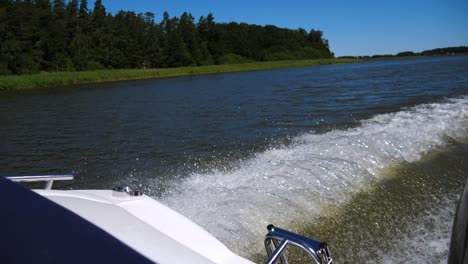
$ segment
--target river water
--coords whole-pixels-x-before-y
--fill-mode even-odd
[[[468,56],[455,56],[366,62],[362,63],[211,75],[76,86],[47,91],[5,94],[0,97],[0,173],[6,175],[58,173],[75,173],[74,183],[57,184],[58,188],[71,189],[94,188],[112,188],[119,185],[130,185],[145,192],[192,219],[213,234],[238,254],[258,260],[266,225],[270,223],[328,242],[338,263],[445,263],[455,207],[468,172]]]

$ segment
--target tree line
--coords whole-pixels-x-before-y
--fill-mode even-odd
[[[196,20],[190,13],[184,13],[179,17],[172,17],[165,11],[160,22],[156,22],[154,14],[149,12],[143,14],[129,11],[121,11],[113,15],[107,12],[101,0],[96,0],[92,9],[88,9],[87,0],[0,0],[0,74],[21,74],[45,71],[78,71],[103,69],[158,68],[235,63],[295,59],[333,58],[332,53],[322,31],[313,29],[308,32],[301,28],[296,30],[276,27],[271,25],[261,26],[242,23],[217,23],[211,13]]]
[[[417,52],[409,51],[405,51],[397,53],[396,55],[392,54],[379,54],[370,56],[342,56],[337,58],[357,58],[361,59],[376,58],[383,58],[400,57],[423,56],[430,56],[451,55],[464,54],[468,54],[468,46],[456,46],[458,47],[454,47],[438,48],[429,50],[425,50],[419,53]]]

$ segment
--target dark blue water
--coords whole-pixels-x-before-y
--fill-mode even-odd
[[[36,174],[73,172],[76,176],[74,183],[60,188],[112,188],[123,183],[135,186],[158,198],[194,220],[242,255],[249,255],[239,237],[251,239],[264,232],[264,223],[273,222],[292,227],[294,223],[327,215],[320,209],[325,201],[332,207],[340,208],[348,202],[358,204],[349,195],[366,189],[370,182],[381,181],[396,164],[416,164],[434,152],[461,153],[461,164],[468,160],[465,145],[468,137],[468,56],[456,56],[378,61],[362,63],[236,73],[76,86],[56,90],[15,94],[2,94],[0,100],[0,174]],[[441,253],[429,260],[439,260],[446,255],[448,226],[444,226],[442,240],[430,239]],[[453,205],[458,186],[440,192],[448,194],[440,199]],[[447,166],[447,174],[454,173],[453,179],[462,179],[458,165]],[[378,262],[387,259],[401,261],[400,256],[382,254],[372,258]],[[435,207],[446,224],[451,221],[451,214]],[[431,256],[435,248],[425,248],[421,254]],[[381,236],[374,243],[389,239]],[[420,198],[420,204],[428,204],[427,200]],[[276,211],[279,205],[282,209],[281,215]],[[406,246],[412,249],[411,238]]]
[[[247,157],[270,146],[285,142],[298,134],[310,132],[315,133],[358,126],[361,120],[382,113],[397,111],[402,108],[447,97],[456,97],[467,93],[468,57],[441,57],[424,59],[383,61],[363,63],[190,77],[139,81],[71,87],[62,91],[4,96],[0,100],[1,140],[0,159],[0,172],[9,174],[75,172],[78,177],[77,183],[93,181],[98,176],[125,177],[131,173],[140,174],[144,177],[155,174],[170,176],[176,171],[194,170],[193,164],[198,163],[203,168]],[[105,181],[96,183],[108,187]]]

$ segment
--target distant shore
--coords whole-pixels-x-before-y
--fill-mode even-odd
[[[4,92],[9,91],[14,91],[33,90],[67,86],[71,85],[121,81],[161,78],[196,75],[211,74],[233,72],[275,69],[296,67],[300,67],[359,62],[368,61],[365,59],[318,59],[316,60],[296,60],[248,63],[223,65],[201,66],[158,69],[139,69],[117,70],[107,70],[74,72],[65,72],[43,73],[24,75],[10,75],[0,76],[0,91]]]

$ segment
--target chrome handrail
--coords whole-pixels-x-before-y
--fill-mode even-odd
[[[283,254],[288,245],[292,245],[300,248],[307,252],[312,258],[315,264],[332,264],[333,262],[330,252],[326,243],[307,238],[272,225],[267,225],[268,233],[265,238],[265,246],[268,257],[266,264],[274,264],[280,259],[283,264],[287,264],[288,263],[286,255]]]
[[[54,181],[73,180],[74,176],[75,175],[68,174],[64,175],[40,175],[20,176],[6,176],[6,178],[15,182],[30,182],[45,181],[44,189],[48,190],[52,189],[52,186]]]

